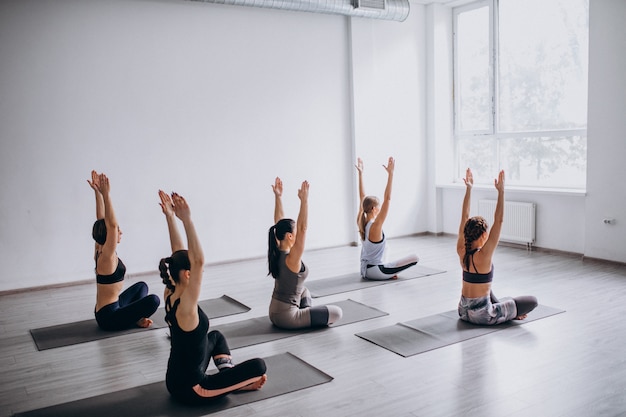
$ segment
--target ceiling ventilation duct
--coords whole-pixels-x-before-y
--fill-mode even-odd
[[[408,16],[410,8],[409,4],[409,0],[194,0],[209,3],[245,6],[278,9],[283,10],[335,14],[367,18],[400,21],[404,21]]]

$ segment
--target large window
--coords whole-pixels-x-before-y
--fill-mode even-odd
[[[466,167],[471,167],[478,183],[491,183],[500,168],[507,172],[507,184],[521,186],[584,189],[586,180],[587,76],[588,62],[588,0],[485,0],[458,9],[454,11],[455,45],[455,135],[458,176],[463,175]]]

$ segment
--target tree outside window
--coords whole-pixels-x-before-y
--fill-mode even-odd
[[[586,176],[586,139],[588,40],[588,0],[495,0],[477,3],[455,11],[455,126],[456,148],[459,174],[469,166],[476,172],[476,178],[486,183],[490,182],[499,169],[507,170],[507,182],[512,185],[557,188],[584,188]]]

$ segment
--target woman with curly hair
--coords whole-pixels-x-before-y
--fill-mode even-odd
[[[504,171],[500,171],[498,178],[493,181],[498,194],[493,224],[490,230],[484,218],[480,216],[469,217],[471,196],[471,190],[473,186],[473,176],[471,170],[468,168],[464,179],[466,190],[463,202],[461,219],[457,244],[457,251],[463,271],[462,295],[458,307],[458,312],[461,319],[475,324],[486,325],[499,324],[514,319],[520,320],[526,318],[527,314],[538,306],[535,296],[505,297],[499,300],[494,295],[491,289],[493,274],[492,258],[498,244],[504,216],[504,190],[505,176]]]

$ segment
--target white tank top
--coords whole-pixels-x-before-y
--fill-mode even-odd
[[[383,264],[384,257],[385,257],[386,241],[384,233],[381,241],[374,243],[369,240],[369,233],[374,220],[370,220],[365,227],[365,238],[362,243],[361,256],[361,276],[365,278],[366,271],[368,265],[379,265]]]

